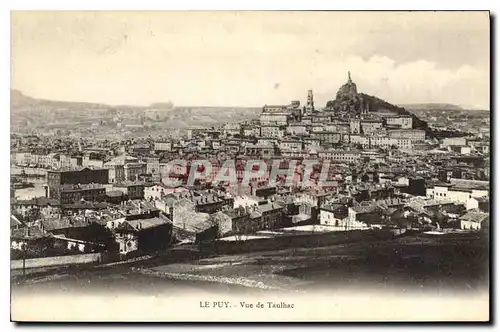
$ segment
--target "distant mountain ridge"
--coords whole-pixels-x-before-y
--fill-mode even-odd
[[[242,109],[251,108],[258,108],[253,106],[222,106],[186,105],[175,106],[172,101],[151,103],[150,105],[113,105],[101,103],[70,101],[63,101],[40,99],[27,96],[20,91],[15,89],[10,89],[10,98],[11,110],[32,106],[45,106],[51,108],[63,108],[74,109],[83,108],[98,109],[102,108],[109,109],[114,109],[118,108],[127,109],[145,110],[152,109],[162,109],[193,108],[215,109],[226,108]]]
[[[27,105],[33,105],[37,103],[37,100],[33,98],[26,96],[21,92],[17,90],[11,88],[10,93],[10,99],[11,107],[15,107]]]
[[[25,95],[20,90],[10,89],[10,99],[11,109],[33,106],[41,106],[73,109],[74,108],[89,108],[93,109],[106,108],[117,108],[115,107],[126,108],[143,109],[152,108],[174,108],[174,105],[171,101],[159,103],[154,103],[148,106],[122,105],[112,105],[101,103],[83,102],[50,100],[33,98]]]
[[[172,102],[156,103],[146,106],[112,105],[93,103],[44,100],[30,97],[15,89],[11,89],[11,115],[19,124],[23,121],[33,121],[37,122],[49,119],[57,123],[64,122],[73,123],[74,128],[78,129],[78,123],[98,122],[100,119],[109,124],[118,122],[146,126],[154,125],[162,128],[177,129],[187,128],[191,126],[202,126],[206,125],[213,126],[233,122],[242,122],[257,118],[262,109],[261,107],[233,107],[221,106],[217,107],[203,106],[173,106]]]
[[[174,104],[173,103],[169,101],[169,102],[158,103],[154,103],[150,104],[149,108],[170,108],[168,109],[174,108]]]
[[[464,108],[461,106],[453,104],[445,103],[417,103],[413,104],[403,104],[398,106],[403,107],[409,110],[449,110],[460,111],[469,108]]]
[[[69,108],[112,108],[113,106],[97,103],[81,102],[63,101],[59,101],[33,98],[25,95],[21,92],[15,89],[11,89],[10,94],[10,100],[11,110],[19,109],[20,108],[37,106],[44,107]]]

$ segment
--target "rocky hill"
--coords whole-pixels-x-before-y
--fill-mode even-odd
[[[345,84],[341,86],[337,92],[335,100],[329,101],[327,102],[326,107],[333,110],[343,112],[347,112],[351,114],[360,114],[364,108],[363,101],[360,94],[358,94],[357,87],[355,83],[351,80],[350,71],[348,75],[348,80]]]
[[[349,73],[347,82],[339,88],[335,99],[327,102],[326,108],[346,115],[350,117],[355,117],[360,115],[364,112],[388,112],[400,115],[407,115],[413,117],[413,129],[424,129],[428,135],[433,135],[428,125],[427,122],[423,121],[403,107],[398,106],[390,103],[377,97],[358,92],[356,84],[353,82]]]

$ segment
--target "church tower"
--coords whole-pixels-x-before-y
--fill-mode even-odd
[[[313,91],[309,89],[308,94],[306,106],[306,113],[311,113],[315,111],[314,106]]]

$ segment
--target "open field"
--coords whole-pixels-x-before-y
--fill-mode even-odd
[[[161,257],[124,266],[116,266],[89,270],[58,272],[13,284],[13,295],[19,292],[48,291],[70,291],[75,293],[93,291],[110,293],[132,292],[161,294],[189,290],[208,292],[289,291],[307,292],[325,289],[343,291],[370,289],[394,292],[443,292],[468,293],[488,288],[488,244],[485,238],[434,238],[411,236],[391,240],[367,243],[359,242],[319,248],[301,248],[223,256],[169,263]]]

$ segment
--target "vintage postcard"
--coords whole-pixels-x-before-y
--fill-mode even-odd
[[[489,322],[490,314],[490,12],[468,12],[196,11],[15,11],[11,12],[10,169],[10,228],[11,320],[21,322]]]

